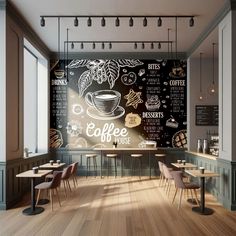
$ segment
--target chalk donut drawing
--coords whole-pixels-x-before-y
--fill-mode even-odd
[[[76,121],[70,121],[72,122],[68,122],[66,127],[67,133],[68,134],[72,137],[76,136],[80,136],[78,135],[82,134],[82,127],[80,123]]]
[[[60,148],[62,146],[63,142],[62,133],[58,130],[51,128],[50,131],[50,148]]]
[[[161,106],[161,102],[158,95],[152,95],[148,97],[146,103],[145,101],[145,105],[147,109],[147,110],[152,111],[159,110],[160,106]]]
[[[93,92],[88,92],[85,97],[85,100],[89,107],[87,110],[87,114],[91,117],[97,119],[109,120],[116,119],[124,115],[125,111],[123,107],[119,106],[121,95],[118,91],[112,90],[100,90],[92,93]]]
[[[137,109],[139,103],[143,103],[143,100],[140,98],[142,94],[141,92],[134,92],[133,88],[132,90],[131,88],[128,94],[123,97],[126,99],[127,99],[126,106],[126,107],[131,106],[133,106],[133,108]]]
[[[121,80],[123,84],[127,85],[131,85],[135,83],[137,78],[136,74],[133,72],[131,72],[127,74],[123,74],[121,77]]]
[[[173,147],[182,148],[187,148],[187,130],[181,130],[177,132],[173,135],[172,140],[172,145]]]
[[[79,114],[83,113],[83,107],[79,104],[73,104],[72,107],[72,112],[76,115],[81,115]]]
[[[122,67],[135,67],[143,64],[144,63],[136,59],[129,59],[107,60],[82,60],[76,59],[71,61],[67,67],[67,68],[72,69],[86,66],[89,69],[82,73],[78,80],[79,96],[83,96],[84,93],[87,88],[91,85],[93,81],[97,81],[97,83],[101,84],[104,82],[108,82],[111,90],[114,86],[116,81],[119,77],[120,69]]]

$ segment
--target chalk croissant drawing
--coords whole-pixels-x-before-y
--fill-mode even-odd
[[[86,66],[89,69],[82,73],[78,80],[79,96],[83,96],[84,93],[87,88],[91,85],[93,81],[95,81],[100,84],[107,82],[109,83],[111,90],[114,86],[116,81],[119,77],[120,69],[122,67],[135,67],[143,64],[144,63],[136,59],[129,59],[107,60],[82,60],[76,59],[71,61],[67,67],[67,68],[72,69]]]

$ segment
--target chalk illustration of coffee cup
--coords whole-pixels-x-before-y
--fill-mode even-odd
[[[100,114],[105,116],[109,116],[114,114],[113,112],[115,111],[118,106],[120,102],[121,95],[118,91],[112,90],[101,90],[93,92],[88,92],[85,97],[85,99],[88,105],[95,108]]]
[[[56,69],[58,70],[54,70],[54,73],[57,79],[60,79],[64,77],[65,73],[65,71],[60,69]]]

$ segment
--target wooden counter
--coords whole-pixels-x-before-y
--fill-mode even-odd
[[[200,157],[206,158],[212,160],[217,160],[218,157],[208,154],[201,153],[189,151],[184,151],[187,153]]]

